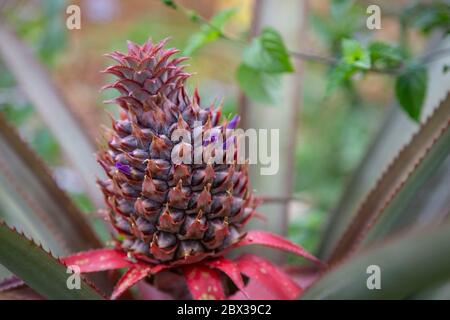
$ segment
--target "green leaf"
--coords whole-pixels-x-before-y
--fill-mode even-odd
[[[330,9],[332,17],[334,18],[338,18],[343,16],[351,9],[354,4],[354,0],[332,0]]]
[[[43,29],[40,33],[37,45],[38,47],[38,53],[43,61],[50,65],[55,59],[56,55],[64,49],[67,42],[67,35],[68,31],[65,27],[63,18],[60,13],[64,11],[67,5],[65,0],[56,0],[49,2],[43,3],[42,8],[42,15]]]
[[[229,8],[223,10],[219,12],[210,20],[209,25],[207,24],[202,25],[201,30],[193,35],[189,38],[186,46],[183,51],[183,54],[189,56],[207,44],[216,40],[221,36],[221,31],[226,24],[237,11],[237,8]],[[191,14],[192,19],[196,19],[197,15]]]
[[[329,74],[329,79],[327,85],[325,96],[328,97],[335,89],[343,84],[352,77],[351,76],[358,70],[352,65],[346,62],[346,61],[342,60],[334,66],[331,70]]]
[[[367,70],[371,68],[371,58],[369,53],[367,49],[363,48],[359,42],[355,40],[351,39],[344,39],[342,42],[342,53],[344,61],[348,64],[356,67],[363,70]]]
[[[366,25],[364,14],[357,5],[353,5],[347,10],[341,10],[343,11],[336,10],[336,14],[328,15],[322,15],[318,13],[311,12],[311,26],[317,31],[319,36],[323,42],[323,44],[333,52],[335,52],[341,48],[342,39],[346,38],[350,38],[357,32]]]
[[[377,41],[369,44],[368,49],[371,59],[372,63],[374,64],[378,63],[390,67],[398,65],[404,58],[403,54],[400,48],[391,45],[387,43]]]
[[[281,86],[281,75],[263,72],[250,68],[242,63],[238,68],[236,76],[240,87],[247,96],[254,101],[269,104],[274,104],[280,99],[279,90]]]
[[[412,119],[416,121],[420,120],[421,109],[426,95],[428,78],[426,69],[424,66],[416,65],[408,66],[405,71],[397,77],[395,87],[396,96],[401,106]]]
[[[370,55],[368,50],[364,49],[356,40],[348,39],[344,39],[342,42],[342,58],[331,70],[325,96],[329,96],[337,87],[343,84],[347,81],[357,72],[361,70],[364,71],[370,69],[372,64]]]
[[[320,279],[307,289],[301,299],[402,299],[407,298],[416,293],[433,285],[445,282],[450,276],[450,228],[448,223],[431,230],[406,234],[382,245],[367,251],[357,254],[326,273]],[[381,289],[369,290],[367,286],[368,277],[367,268],[372,265],[379,266],[381,273]]]
[[[269,73],[276,73],[291,72],[295,70],[290,60],[289,55],[281,37],[277,30],[268,27],[263,29],[260,35],[253,39],[252,43],[244,49],[243,58],[243,63],[247,66],[256,70]]]
[[[237,13],[238,9],[236,8],[228,8],[219,12],[214,16],[210,19],[210,24],[217,29],[222,29],[230,19],[232,17]]]
[[[45,127],[40,127],[35,129],[32,139],[30,143],[32,147],[44,161],[50,165],[56,164],[59,159],[60,151],[59,146],[56,140],[49,130]]]
[[[450,24],[450,6],[445,1],[428,4],[418,4],[415,9],[415,14],[411,20],[414,26],[419,28],[426,34],[436,29],[441,28],[448,31],[448,27]]]
[[[67,280],[70,275],[65,266],[33,242],[8,227],[4,223],[0,223],[0,263],[24,281],[33,289],[44,296],[49,299],[79,299],[98,300],[103,298],[94,288],[82,279],[80,289],[69,290],[67,286]]]
[[[173,9],[177,9],[178,7],[174,1],[172,0],[161,0],[162,3],[169,7]]]

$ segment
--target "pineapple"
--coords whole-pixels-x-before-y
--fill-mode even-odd
[[[302,256],[322,267],[321,262],[301,247],[273,233],[255,230],[243,233],[243,228],[254,214],[259,201],[249,190],[248,163],[242,160],[239,135],[234,130],[239,121],[238,117],[221,122],[221,109],[213,105],[202,109],[197,89],[190,97],[183,86],[190,75],[183,71],[185,58],[172,57],[178,50],[164,48],[166,41],[154,44],[149,40],[141,46],[129,41],[127,54],[116,52],[108,55],[120,64],[108,68],[103,72],[115,75],[118,80],[104,87],[119,90],[119,96],[109,101],[121,107],[120,120],[112,119],[112,129],[108,129],[108,146],[97,154],[97,158],[107,175],[107,179],[98,181],[105,197],[110,221],[117,232],[114,248],[102,248],[76,253],[61,259],[65,264],[78,266],[81,273],[97,272],[127,268],[111,294],[111,299],[116,299],[139,281],[146,279],[158,287],[156,276],[167,270],[176,284],[186,285],[193,299],[226,299],[237,288],[245,298],[295,299],[303,290],[285,272],[261,257],[245,254],[233,260],[224,257],[229,250],[250,245],[260,245]],[[249,278],[252,284],[248,295],[242,274]],[[178,282],[174,276],[184,277],[184,284]]]
[[[191,75],[183,71],[185,58],[173,58],[178,50],[164,48],[166,40],[155,44],[149,40],[141,46],[129,41],[127,54],[116,52],[107,55],[119,63],[103,71],[118,77],[117,81],[104,87],[118,89],[119,97],[107,102],[118,104],[121,108],[121,117],[117,121],[113,119],[112,128],[108,136],[108,148],[98,153],[98,161],[107,174],[107,179],[98,181],[109,208],[109,217],[118,234],[117,241],[119,247],[132,256],[154,263],[174,264],[199,261],[206,257],[219,254],[243,238],[242,228],[254,213],[256,201],[249,191],[247,165],[236,163],[236,152],[230,161],[213,161],[206,155],[207,151],[214,156],[215,152],[211,151],[212,141],[222,139],[225,154],[231,147],[235,148],[236,136],[228,132],[237,126],[238,118],[220,123],[222,109],[211,106],[202,109],[197,90],[190,97],[185,88],[185,82]],[[191,159],[198,147],[205,148],[200,161],[174,161],[174,156]],[[176,129],[190,132],[190,140],[171,138]],[[195,141],[201,134],[200,145]]]
[[[182,58],[171,58],[178,50],[163,48],[166,40],[154,45],[149,41],[140,46],[129,41],[127,54],[116,52],[108,55],[120,63],[103,71],[119,77],[117,81],[104,87],[117,89],[121,95],[108,102],[116,103],[122,108],[120,119],[112,121],[112,129],[108,129],[108,145],[96,156],[108,179],[97,181],[104,194],[111,223],[116,231],[114,248],[97,248],[60,257],[60,261],[67,266],[76,266],[82,274],[86,273],[127,269],[115,285],[110,298],[117,299],[130,288],[144,279],[158,287],[157,276],[166,274],[171,284],[185,285],[193,299],[225,299],[232,294],[237,298],[264,299],[296,299],[303,289],[284,271],[263,258],[248,254],[231,259],[224,257],[229,250],[250,245],[260,245],[294,254],[306,258],[322,268],[322,262],[294,243],[270,232],[253,230],[243,233],[242,229],[254,214],[258,202],[248,190],[247,164],[239,153],[239,135],[234,131],[239,117],[220,123],[221,114],[220,107],[201,108],[199,95],[195,90],[191,98],[183,86],[190,75],[183,71]],[[246,284],[242,275],[248,279]],[[180,282],[180,276],[186,281]]]

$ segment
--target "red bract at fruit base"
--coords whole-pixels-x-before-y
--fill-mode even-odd
[[[98,161],[105,171],[108,179],[98,181],[106,200],[108,218],[116,232],[114,248],[107,248],[78,253],[62,259],[66,265],[77,265],[85,273],[128,268],[114,288],[111,298],[116,299],[132,286],[144,279],[154,283],[155,275],[170,270],[174,278],[181,275],[185,278],[190,294],[194,299],[225,299],[232,294],[234,298],[269,299],[293,299],[300,296],[303,289],[282,270],[263,258],[248,253],[232,260],[223,257],[229,250],[250,245],[261,245],[289,252],[307,258],[320,266],[320,261],[297,245],[277,235],[261,231],[244,232],[243,228],[255,213],[258,201],[249,190],[248,164],[239,164],[235,161],[223,164],[206,161],[200,164],[174,163],[172,155],[184,156],[193,152],[194,142],[172,141],[171,136],[175,129],[185,130],[193,136],[202,134],[202,147],[206,147],[220,135],[224,142],[223,147],[225,152],[236,141],[235,136],[227,133],[237,126],[239,119],[235,117],[229,121],[220,122],[221,110],[212,106],[202,109],[197,91],[190,97],[185,89],[185,81],[191,75],[183,71],[185,58],[172,58],[178,50],[164,48],[166,40],[155,44],[149,40],[141,46],[129,41],[127,54],[116,52],[106,55],[118,62],[103,72],[118,77],[117,81],[104,87],[118,90],[119,96],[107,102],[118,104],[121,108],[120,120],[112,119],[112,130],[107,132],[108,147],[98,152]],[[205,137],[206,131],[215,133]]]

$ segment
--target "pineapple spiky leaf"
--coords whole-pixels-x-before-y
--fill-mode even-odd
[[[125,253],[112,249],[104,248],[106,249],[98,249],[87,251],[81,252],[60,259],[67,265],[75,265],[79,267],[81,273],[86,273],[104,271],[119,269],[133,266],[132,265],[132,262],[129,261]]]
[[[302,288],[291,279],[291,277],[282,270],[263,258],[249,254],[245,254],[237,259],[236,264],[243,274],[250,278],[248,287],[246,290],[247,294],[253,299],[274,299],[289,300],[298,298],[302,292]],[[239,292],[237,297],[241,298],[242,292]]]
[[[429,289],[434,285],[447,282],[450,275],[450,257],[448,253],[450,249],[450,225],[446,223],[442,225],[424,230],[410,232],[397,236],[369,249],[359,252],[338,264],[327,272],[317,281],[305,291],[301,299],[406,299],[422,290]],[[368,280],[367,268],[372,265],[379,266],[382,275],[380,290],[369,290],[367,286]]]
[[[431,224],[439,224],[447,220],[450,213],[447,204],[443,205],[433,199],[436,206],[431,210],[413,210],[420,207],[420,200],[426,201],[426,198],[431,196],[425,192],[430,188],[430,183],[437,175],[441,175],[446,170],[450,152],[450,93],[446,99],[442,102],[436,112],[425,125],[428,129],[434,126],[431,119],[441,118],[443,121],[447,116],[447,124],[441,125],[439,133],[433,138],[435,139],[421,159],[415,165],[414,169],[409,175],[407,179],[387,203],[382,214],[369,229],[361,244],[364,248],[388,236],[400,231],[410,228],[419,228]],[[444,187],[448,186],[447,180],[442,184]],[[427,130],[424,126],[421,130]]]
[[[220,257],[216,259],[211,261],[206,261],[205,263],[208,267],[219,270],[225,274],[246,297],[245,286],[240,270],[235,262],[227,259],[223,257]]]
[[[216,271],[220,271],[233,282],[245,298],[257,298],[261,296],[255,292],[251,295],[248,294],[241,275],[242,269],[239,264],[241,260],[235,261],[229,260],[220,255],[226,253],[230,250],[236,248],[251,245],[261,245],[292,253],[305,258],[313,262],[320,267],[324,265],[316,258],[307,252],[301,247],[272,233],[260,231],[250,231],[244,235],[241,241],[231,246],[218,255],[209,255],[206,259],[174,261],[170,263],[153,263],[147,260],[147,258],[139,255],[134,256],[127,254],[119,247],[115,249],[106,248],[80,252],[60,259],[66,264],[76,265],[82,273],[86,273],[129,268],[119,281],[116,286],[112,294],[111,299],[116,299],[128,289],[141,280],[147,277],[168,269],[180,269],[184,271],[189,290],[194,290],[194,285],[190,283],[192,276],[197,274],[195,270],[214,269],[212,272],[214,277]],[[248,278],[256,277],[257,280],[260,276],[257,270],[251,271],[250,263],[245,265],[248,271]],[[192,296],[196,298],[205,298],[202,290],[195,289],[195,293],[191,291]],[[264,284],[254,281],[251,288],[253,290]],[[289,296],[280,294],[273,297],[281,299]],[[267,262],[254,257],[253,260],[266,264]],[[252,266],[257,269],[261,267],[256,263]],[[284,274],[283,271],[277,269],[280,276]],[[287,282],[280,282],[279,284],[285,286]],[[279,286],[275,283],[271,285],[275,288]],[[209,298],[219,298],[214,295]],[[296,298],[292,294],[289,298]],[[183,267],[188,264],[187,270]],[[276,268],[270,264],[270,268]],[[293,292],[300,293],[294,290]]]
[[[189,290],[192,296],[196,300],[225,300],[225,295],[220,274],[215,270],[209,268],[203,265],[188,265],[184,267],[183,266],[183,270]]]
[[[114,300],[116,299],[127,290],[135,284],[146,277],[152,273],[152,267],[147,265],[136,265],[127,270],[118,282],[115,287],[111,296],[111,299]]]
[[[38,293],[49,299],[103,299],[103,297],[92,285],[82,278],[80,280],[80,290],[70,290],[67,285],[68,278],[71,274],[67,272],[67,268],[64,264],[47,252],[39,245],[13,229],[11,229],[4,223],[0,221],[0,263],[12,272]]]
[[[418,188],[432,175],[449,153],[450,103],[450,94],[446,97],[435,111],[421,127],[419,131],[414,135],[409,143],[405,146],[391,163],[362,203],[349,226],[337,244],[330,258],[330,263],[336,263],[358,248],[374,225],[387,214],[391,218],[395,218],[415,194],[412,188]],[[387,231],[385,227],[383,232]]]
[[[11,210],[11,214],[6,213],[4,217],[8,223],[19,226],[40,240],[47,247],[60,254],[101,246],[100,242],[88,223],[86,218],[67,195],[57,184],[49,170],[39,157],[33,152],[21,138],[13,126],[9,124],[2,114],[0,114],[0,179],[6,181],[0,186],[0,190],[5,188],[5,193],[17,199],[16,205],[6,207]]]
[[[0,292],[0,300],[17,300],[21,301],[26,300],[41,300],[44,298],[35,292],[35,291],[28,287],[18,287],[20,288],[16,288],[4,292]]]
[[[298,256],[303,257],[319,266],[325,266],[322,262],[303,248],[300,246],[282,237],[272,233],[264,231],[256,230],[250,230],[243,239],[243,240],[236,244],[236,248],[237,247],[252,245],[260,245],[288,252],[294,254]]]
[[[36,58],[24,42],[7,26],[7,25],[2,24],[0,31],[0,56],[5,65],[14,77],[21,89],[54,135],[63,151],[77,170],[87,190],[87,195],[96,205],[100,205],[102,201],[101,194],[95,184],[95,176],[102,173],[96,165],[95,160],[91,157],[95,151],[94,146],[94,142],[86,135],[86,131],[72,113],[68,104],[61,96],[60,92],[52,81],[48,73]],[[76,141],[76,147],[74,147],[74,141]]]
[[[24,286],[25,284],[22,280],[13,275],[12,275],[0,281],[0,292],[6,291]]]

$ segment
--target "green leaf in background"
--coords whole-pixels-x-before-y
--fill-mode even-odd
[[[381,64],[382,66],[391,67],[395,66],[402,62],[404,57],[402,52],[400,48],[390,45],[390,44],[378,41],[376,41],[369,44],[368,49],[372,63],[375,64]]]
[[[354,0],[332,0],[331,2],[330,11],[332,16],[335,17],[340,17],[342,16],[350,10],[354,4]]]
[[[177,6],[175,2],[171,0],[162,0],[162,3],[169,7],[174,8],[172,9],[177,9]]]
[[[4,114],[8,121],[9,121],[15,125],[18,126],[24,125],[35,113],[31,105],[27,104],[20,104],[14,105],[7,103],[0,106],[0,111]]]
[[[395,88],[396,96],[401,106],[414,121],[419,121],[422,107],[426,95],[428,75],[425,66],[415,65],[406,68],[404,72],[397,77]]]
[[[289,238],[293,242],[301,244],[307,251],[311,252],[315,252],[320,241],[321,227],[323,224],[323,222],[326,218],[326,211],[322,211],[317,209],[311,209],[305,214],[300,215],[292,220],[289,224],[289,228],[288,232]],[[289,256],[289,262],[294,262],[301,261],[300,258]]]
[[[351,39],[344,39],[342,42],[342,52],[344,61],[350,65],[352,65],[360,69],[367,70],[371,68],[371,58],[369,53],[367,49],[363,48],[359,42],[355,40]]]
[[[31,143],[31,145],[38,154],[46,163],[53,164],[57,163],[60,153],[60,149],[58,144],[55,138],[49,130],[45,127],[40,127],[35,130]]]
[[[355,33],[360,32],[362,28],[366,29],[366,11],[367,6],[361,5],[356,1],[348,0],[336,0],[331,3],[330,10],[330,14],[324,14],[311,10],[310,14],[311,25],[330,52],[340,51],[342,39],[353,37]]]
[[[269,73],[281,73],[294,71],[294,68],[290,60],[289,55],[280,34],[275,29],[267,27],[269,28],[264,28],[259,36],[253,39],[252,43],[244,49],[243,58],[243,63],[249,67],[257,70]]]
[[[251,68],[243,64],[241,64],[238,68],[236,76],[239,84],[241,88],[247,96],[255,101],[268,104],[275,104],[280,99],[279,92],[281,85],[281,75],[262,72]]]
[[[81,289],[71,290],[67,288],[67,280],[70,275],[65,266],[30,240],[21,235],[4,224],[0,222],[0,263],[7,268],[26,283],[33,289],[47,298],[52,299],[86,299],[90,300],[95,299],[103,299],[99,293],[85,281],[81,280]]]
[[[229,8],[219,12],[210,20],[210,24],[206,24],[202,25],[201,30],[193,35],[189,38],[186,46],[183,51],[183,54],[189,56],[207,44],[216,40],[221,36],[221,30],[230,19],[238,10],[235,8]]]
[[[66,0],[55,0],[53,1],[48,1],[43,3],[43,7],[42,20],[44,29],[38,44],[39,48],[38,52],[43,60],[47,63],[52,63],[59,51],[63,50],[67,41],[67,29],[64,27],[65,23],[60,13],[64,11],[67,5]]]
[[[341,44],[342,56],[340,60],[331,70],[325,95],[327,97],[338,87],[342,85],[354,75],[357,71],[365,71],[371,68],[372,64],[371,57],[368,50],[362,47],[358,41],[351,39],[344,39]]]
[[[332,68],[330,72],[325,95],[327,97],[338,87],[348,80],[357,70],[353,65],[349,64],[346,61],[342,60]]]
[[[356,254],[327,272],[304,293],[301,299],[405,299],[418,292],[434,285],[448,281],[450,274],[450,257],[448,253],[450,249],[450,225],[446,223],[436,228],[417,232],[404,234],[395,238],[388,242],[360,253]],[[367,272],[369,265],[379,266],[381,273],[381,288],[376,290],[369,290],[367,286],[369,274]]]
[[[448,32],[450,23],[450,7],[446,1],[437,1],[434,3],[428,4],[424,4],[420,3],[413,7],[413,14],[409,16],[409,18],[413,26],[420,28],[422,32],[426,34],[436,29],[442,28]]]

